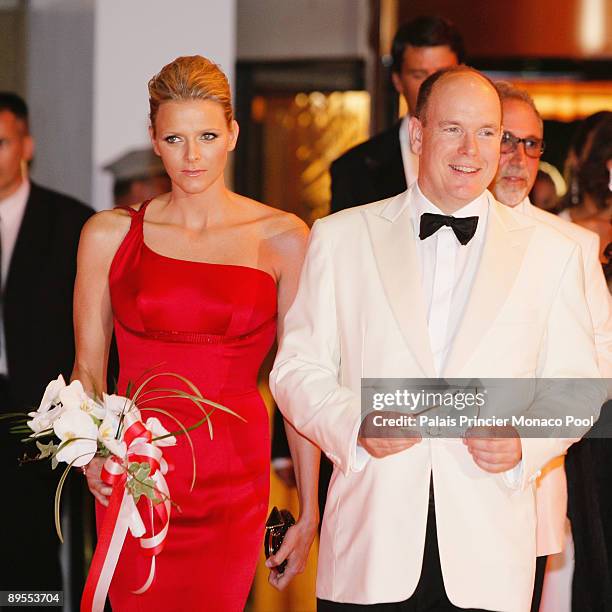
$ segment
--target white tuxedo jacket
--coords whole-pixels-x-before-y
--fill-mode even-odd
[[[335,465],[327,500],[320,545],[317,584],[317,596],[328,600],[365,604],[403,601],[413,594],[421,572],[428,506],[430,478],[433,474],[440,559],[446,592],[455,606],[526,612],[530,606],[536,551],[535,481],[542,466],[565,451],[572,440],[548,439],[523,439],[521,477],[513,484],[505,474],[492,475],[477,467],[460,439],[424,440],[409,450],[381,459],[371,458],[356,442],[360,421],[360,383],[362,377],[435,378],[411,219],[410,190],[393,198],[347,210],[318,221],[313,228],[296,299],[285,319],[285,330],[270,379],[272,391],[284,416],[302,433],[321,447]],[[591,322],[584,296],[579,246],[553,230],[508,209],[489,196],[490,209],[482,257],[466,310],[442,375],[446,377],[599,377]],[[596,415],[603,400],[603,393],[592,393],[583,403]]]
[[[522,213],[555,229],[576,242],[580,247],[582,256],[585,294],[594,329],[596,350],[600,371],[603,378],[612,379],[612,295],[610,295],[599,259],[600,245],[599,235],[582,227],[536,207],[527,198],[520,209]],[[566,540],[567,486],[563,457],[559,457],[550,462],[543,470],[537,481],[537,556],[560,553]]]

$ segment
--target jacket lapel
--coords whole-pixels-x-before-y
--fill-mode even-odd
[[[489,194],[489,213],[485,241],[479,266],[465,311],[444,368],[444,376],[451,377],[459,374],[463,365],[469,360],[493,323],[510,293],[523,262],[523,258],[530,239],[533,227],[518,224],[510,211],[495,201]]]
[[[387,298],[405,341],[421,367],[426,378],[436,376],[429,338],[426,312],[417,258],[413,228],[409,210],[410,190],[392,198],[382,210],[378,209],[366,211],[365,216],[378,269]]]

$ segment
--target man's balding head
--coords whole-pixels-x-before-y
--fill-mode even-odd
[[[414,111],[414,116],[424,121],[429,101],[433,90],[437,83],[441,82],[445,79],[456,75],[465,73],[477,76],[488,83],[498,94],[501,103],[501,99],[493,81],[477,70],[471,67],[463,65],[459,65],[442,69],[431,75],[424,82],[421,86]]]
[[[451,213],[461,208],[483,193],[495,174],[498,165],[501,134],[501,106],[499,97],[492,82],[478,71],[468,67],[460,66],[440,71],[429,77],[423,84],[419,93],[416,115],[411,118],[410,131],[412,148],[420,157],[418,183],[425,196],[443,211]]]

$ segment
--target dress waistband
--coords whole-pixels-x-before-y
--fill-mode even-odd
[[[276,323],[276,314],[257,327],[247,333],[239,335],[229,336],[221,334],[208,334],[195,332],[160,330],[136,330],[126,326],[120,322],[119,323],[126,331],[139,337],[155,340],[178,343],[209,344],[230,344],[239,341],[243,341],[255,336]]]

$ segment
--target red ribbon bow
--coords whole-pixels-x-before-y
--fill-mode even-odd
[[[154,580],[155,572],[155,558],[163,549],[169,525],[171,507],[168,488],[164,475],[168,469],[161,450],[152,443],[152,435],[141,420],[138,411],[134,410],[124,414],[124,438],[127,448],[125,460],[111,454],[102,467],[101,480],[112,487],[112,493],[100,532],[81,602],[81,612],[97,612],[103,610],[108,590],[128,529],[137,537],[145,554],[151,557],[149,576],[143,585],[133,593],[140,594],[148,590]],[[149,476],[155,484],[155,490],[158,500],[156,504],[148,497],[137,505],[126,487],[129,478],[134,478],[128,472],[127,467],[134,462],[148,464],[150,468]],[[148,509],[146,518],[147,528],[139,510],[143,506]],[[156,534],[155,530],[155,515],[161,527]]]

